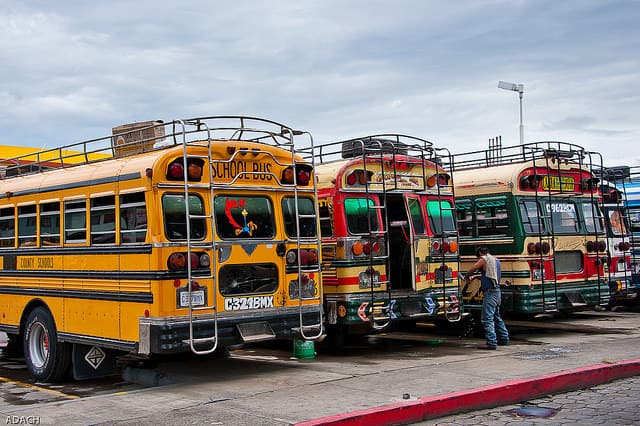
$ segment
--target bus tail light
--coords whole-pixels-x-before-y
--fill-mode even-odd
[[[308,266],[317,265],[319,260],[317,251],[313,249],[299,249],[300,261],[300,266]],[[298,251],[294,249],[295,250],[289,250],[286,255],[286,261],[288,265],[295,265],[298,261]]]
[[[351,248],[352,252],[355,256],[359,256],[363,254],[364,252],[364,247],[363,243],[358,241],[353,244]]]
[[[170,255],[167,261],[167,266],[170,271],[182,271],[186,270],[188,265],[187,258],[187,253],[181,252],[175,252]],[[208,267],[210,264],[210,256],[206,253],[191,253],[190,257],[191,261],[191,268],[193,269],[203,267]]]
[[[441,247],[441,245],[440,241],[436,240],[434,240],[432,246],[433,250],[438,251],[440,251]]]
[[[187,180],[192,181],[200,181],[202,177],[204,162],[201,158],[191,158],[187,158]],[[166,176],[168,180],[184,180],[184,162],[183,158],[177,158],[168,165]]]
[[[596,243],[593,241],[588,241],[587,240],[586,245],[587,252],[591,252],[595,251],[596,247]]]
[[[625,251],[630,249],[631,245],[630,243],[625,241],[626,242],[620,242],[618,245],[618,249],[621,251]]]
[[[442,173],[439,173],[432,175],[427,178],[427,186],[431,188],[437,186],[435,185],[442,186],[446,186],[448,185],[450,180],[450,176],[448,174]]]
[[[532,255],[536,253],[536,244],[532,242],[529,242],[527,246],[527,253],[530,255]]]
[[[169,257],[167,262],[168,268],[171,271],[181,270],[185,269],[187,261],[184,253],[176,252],[177,253],[172,253]]]
[[[366,241],[363,246],[363,250],[364,254],[368,255],[371,254],[375,255],[379,255],[381,251],[381,246],[379,242],[377,241]]]
[[[281,178],[281,183],[291,185],[296,184],[302,186],[308,186],[311,179],[312,166],[304,164],[299,164],[294,167],[293,166],[289,166],[283,170]]]
[[[606,243],[604,240],[601,240],[597,241],[597,247],[598,251],[603,252],[606,250]]]
[[[550,251],[550,246],[548,242],[542,242],[541,247],[542,253],[544,254],[548,254]]]
[[[451,241],[449,244],[449,252],[452,253],[456,253],[458,250],[458,243],[455,241]]]

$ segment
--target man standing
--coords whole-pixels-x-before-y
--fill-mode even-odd
[[[469,282],[473,273],[481,271],[481,284],[480,289],[483,294],[483,300],[481,318],[481,322],[485,331],[486,345],[478,348],[483,349],[495,350],[498,345],[507,345],[509,342],[509,335],[505,324],[500,315],[501,293],[500,288],[501,268],[500,261],[489,253],[488,247],[477,247],[476,252],[477,262],[468,270],[464,280]]]

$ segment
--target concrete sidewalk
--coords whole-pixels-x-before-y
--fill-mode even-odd
[[[640,333],[636,324],[637,317],[624,315],[615,320],[603,319],[602,326],[612,325],[611,334],[590,334],[572,333],[529,335],[495,351],[485,351],[474,349],[482,340],[443,336],[441,343],[431,344],[427,335],[424,344],[386,352],[370,353],[365,347],[361,354],[340,357],[319,355],[313,360],[303,361],[281,355],[249,350],[235,352],[229,359],[176,361],[153,370],[140,372],[168,385],[127,392],[30,405],[0,406],[0,416],[38,416],[40,424],[101,425],[122,424],[155,425],[205,424],[236,425],[401,424],[450,414],[455,412],[534,398],[539,395],[583,387],[640,374]],[[620,329],[623,318],[626,328]]]

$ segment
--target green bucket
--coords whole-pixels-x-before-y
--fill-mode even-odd
[[[315,348],[314,341],[306,340],[295,339],[293,343],[293,357],[300,359],[313,359],[315,356]]]

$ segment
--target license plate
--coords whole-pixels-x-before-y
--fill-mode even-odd
[[[191,291],[191,306],[201,306],[205,304],[205,295],[204,291],[201,290],[197,291]],[[189,307],[189,293],[186,291],[180,293],[180,307]]]

